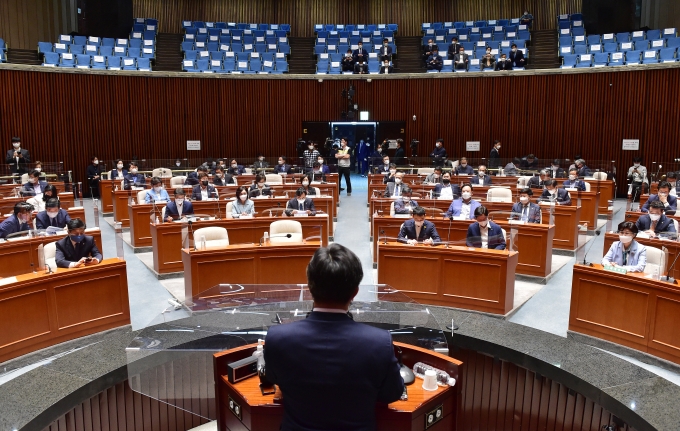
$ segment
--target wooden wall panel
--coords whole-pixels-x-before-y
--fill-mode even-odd
[[[47,162],[64,161],[66,169],[73,170],[81,181],[92,153],[107,161],[114,158],[237,157],[250,161],[258,151],[268,156],[292,155],[304,121],[338,121],[344,105],[339,93],[351,83],[347,80],[223,79],[208,77],[151,77],[0,70],[0,82],[4,90],[0,103],[0,141],[7,147],[12,136],[19,136],[35,158]],[[680,169],[680,165],[668,163],[679,156],[672,144],[680,133],[680,69],[529,76],[483,76],[460,78],[377,79],[353,81],[360,110],[368,110],[372,121],[406,121],[405,138],[421,140],[420,154],[428,154],[437,138],[443,138],[450,156],[487,157],[494,138],[503,141],[502,157],[522,156],[533,152],[539,158],[572,158],[579,153],[587,160],[615,160],[619,171],[631,165],[633,156],[643,155],[649,168],[653,161],[664,162],[664,170]],[[641,139],[641,152],[621,151],[622,139]],[[465,141],[481,141],[482,152],[465,153]],[[202,151],[187,152],[185,141],[201,139]]]
[[[291,36],[313,36],[313,25],[321,23],[354,23],[359,24],[398,23],[400,34],[406,36],[420,35],[421,22],[512,18],[521,16],[525,7],[536,17],[535,29],[555,29],[556,16],[561,13],[580,12],[583,0],[462,0],[458,1],[444,0],[241,0],[234,1],[207,0],[134,0],[134,15],[140,17],[151,17],[159,19],[160,32],[181,33],[181,20],[225,21],[271,23],[291,23]]]
[[[10,49],[37,49],[38,41],[56,41],[59,34],[67,34],[77,29],[76,10],[75,0],[1,0],[0,5],[0,37],[6,41]]]

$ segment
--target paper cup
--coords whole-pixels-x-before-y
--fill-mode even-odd
[[[423,389],[429,391],[436,391],[438,386],[437,383],[436,378],[436,374],[434,370],[426,370],[425,373],[423,381]]]

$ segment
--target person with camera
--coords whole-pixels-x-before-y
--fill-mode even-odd
[[[644,192],[643,188],[648,188],[649,184],[646,167],[641,165],[642,157],[635,157],[633,160],[633,166],[630,167],[628,171],[627,178],[630,185],[628,194],[628,198],[632,198],[634,202],[639,202],[639,198]]]
[[[101,253],[98,249],[92,236],[85,235],[85,224],[79,217],[71,220],[67,223],[67,228],[68,236],[56,242],[56,252],[55,259],[58,267],[63,268],[75,268],[97,264],[101,262],[103,258]]]
[[[30,155],[28,150],[21,148],[21,141],[19,137],[12,137],[12,149],[8,150],[6,156],[6,163],[9,165],[11,173],[16,176],[20,176],[23,174],[28,172],[28,165],[30,162]]]
[[[344,56],[343,56],[341,64],[343,73],[344,72],[353,72],[354,68],[354,58],[353,58],[351,49],[348,49]]]

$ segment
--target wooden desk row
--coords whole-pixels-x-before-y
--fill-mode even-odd
[[[68,214],[71,219],[78,218],[86,222],[85,211],[83,207],[76,207],[66,208],[62,207]],[[0,213],[0,222],[4,221],[4,220],[10,216],[13,212],[7,213]],[[34,218],[35,220],[35,215]]]
[[[0,213],[5,214],[13,212],[14,207],[16,203],[27,201],[30,198],[26,197],[22,197],[18,198],[12,197],[10,198],[2,198],[0,201]],[[61,208],[69,208],[74,206],[74,201],[73,193],[67,192],[63,192],[58,194],[60,202]]]
[[[515,272],[518,262],[518,253],[505,250],[489,250],[455,246],[447,248],[443,246],[411,246],[389,241],[387,245],[381,243],[378,248],[378,283],[390,285],[420,303],[452,307],[503,315],[512,310],[514,301]],[[406,269],[408,275],[403,274]]]
[[[185,269],[182,262],[182,254],[183,240],[182,231],[183,223],[171,223],[149,224],[151,241],[153,248],[154,269],[158,274],[163,274],[179,272]],[[193,230],[195,231],[200,228],[214,226],[227,228],[230,244],[235,245],[239,244],[244,245],[253,244],[258,245],[265,231],[269,232],[271,223],[282,219],[274,217],[258,217],[251,219],[226,219],[206,221],[197,221],[193,223]],[[319,215],[315,217],[306,217],[294,218],[302,224],[303,238],[314,238],[324,246],[328,246],[328,235],[329,217],[325,215]],[[319,229],[322,233],[319,240]],[[188,233],[190,239],[192,234]]]
[[[0,261],[3,263],[0,266],[0,277],[6,277],[15,276],[32,272],[34,270],[38,270],[38,246],[41,244],[46,244],[63,239],[66,233],[58,235],[40,236],[31,238],[23,237],[6,241],[0,242]],[[94,237],[95,242],[98,248],[103,254],[103,250],[100,230],[97,228],[87,228],[86,234]]]
[[[520,253],[517,265],[517,273],[533,276],[542,277],[547,277],[551,273],[553,240],[555,232],[555,226],[544,224],[510,224],[506,221],[498,220],[498,224],[505,229],[508,236],[506,240],[509,246],[510,229],[517,229],[518,234],[515,238],[515,249]],[[374,264],[378,262],[378,242],[385,241],[394,241],[397,237],[402,223],[407,220],[393,217],[374,217],[372,221],[373,225],[373,231],[379,233],[373,236],[373,260]],[[440,236],[443,241],[459,242],[463,247],[466,238],[468,226],[474,221],[466,220],[455,220],[451,221],[438,218],[434,218],[429,220],[434,223]]]
[[[553,248],[567,250],[575,250],[578,246],[578,227],[581,217],[581,207],[575,206],[563,206],[555,205],[554,218],[555,231],[553,243]],[[371,199],[369,210],[369,218],[377,211],[382,211],[382,215],[389,214],[390,204],[394,200],[388,199]],[[418,199],[419,205],[426,207],[432,207],[440,209],[443,214],[449,208],[451,201],[445,200]],[[510,212],[512,207],[512,203],[485,202],[480,202],[490,210],[490,212],[499,211]],[[543,221],[547,224],[549,220],[549,207],[542,205],[543,215]],[[371,236],[376,236],[373,230],[373,224],[371,224]],[[428,217],[431,221],[434,217]]]
[[[668,251],[668,267],[673,262],[680,252],[680,243],[676,241],[645,238],[638,238],[640,237],[634,239],[642,245],[660,249],[664,246]],[[606,254],[613,243],[619,240],[618,233],[607,232],[605,235],[602,257]],[[670,275],[671,277],[680,279],[680,265],[677,263],[671,270]]]
[[[130,316],[127,284],[126,263],[117,259],[106,259],[98,265],[69,269],[58,268],[53,274],[45,274],[43,270],[36,274],[31,273],[15,276],[17,280],[0,286],[0,325],[3,329],[0,333],[0,363],[30,352],[73,339],[130,323]],[[3,267],[14,264],[3,259]]]
[[[599,338],[636,349],[660,357],[680,365],[680,333],[677,329],[677,318],[680,314],[680,286],[660,280],[654,280],[643,274],[638,273],[620,274],[603,270],[600,264],[591,266],[575,265],[573,271],[569,325],[569,330]]]

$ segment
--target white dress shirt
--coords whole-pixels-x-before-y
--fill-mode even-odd
[[[482,244],[482,248],[487,249],[488,247],[488,223],[486,227],[483,227],[480,225],[481,240]]]

